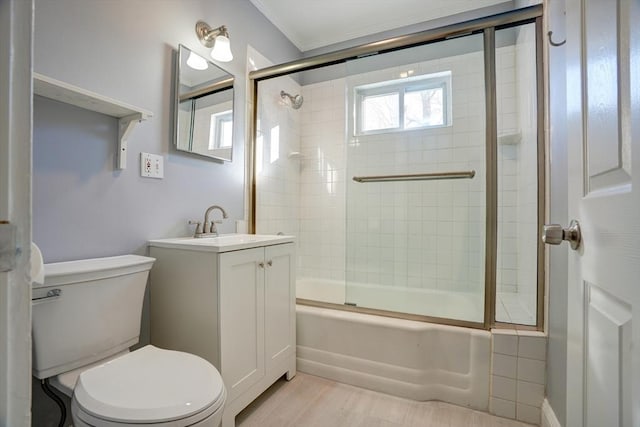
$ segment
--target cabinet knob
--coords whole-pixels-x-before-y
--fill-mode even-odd
[[[265,266],[264,262],[261,262],[258,264],[260,268],[264,268]]]
[[[273,264],[272,260],[269,260],[267,263],[267,264],[270,268]]]

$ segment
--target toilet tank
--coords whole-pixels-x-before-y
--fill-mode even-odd
[[[33,289],[32,303],[33,375],[40,379],[51,377],[92,363],[127,349],[139,341],[143,299],[149,271],[155,259],[136,255],[119,256],[46,264],[44,285]]]

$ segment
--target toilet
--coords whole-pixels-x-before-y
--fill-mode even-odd
[[[34,286],[32,299],[33,375],[39,379],[49,379],[50,384],[71,398],[71,409],[74,426],[128,426],[135,425],[173,427],[195,426],[202,427],[220,427],[226,396],[226,391],[222,378],[214,366],[200,357],[187,353],[162,349],[149,345],[133,351],[128,349],[139,341],[142,306],[148,274],[155,259],[136,255],[119,256],[48,264],[44,265],[44,284]]]

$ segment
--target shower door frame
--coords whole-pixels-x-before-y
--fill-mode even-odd
[[[539,330],[544,330],[545,247],[538,239],[537,256],[537,281],[536,326],[529,326],[495,321],[497,284],[496,279],[498,204],[497,123],[495,44],[495,34],[496,30],[534,23],[536,32],[537,138],[537,152],[538,210],[537,215],[538,235],[545,221],[546,209],[545,189],[546,185],[545,115],[543,47],[542,32],[543,4],[531,6],[459,23],[370,43],[272,66],[249,72],[250,119],[249,124],[250,145],[247,153],[249,193],[248,221],[249,233],[255,234],[256,228],[257,191],[256,166],[258,103],[258,85],[260,81],[346,62],[364,56],[380,54],[475,34],[484,34],[484,58],[486,118],[486,206],[484,322],[476,322],[412,314],[299,299],[298,302],[309,305],[370,314],[482,329],[498,327]]]

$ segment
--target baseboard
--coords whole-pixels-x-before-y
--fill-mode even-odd
[[[541,411],[541,427],[562,427],[555,414],[547,399],[545,398],[542,404]]]

